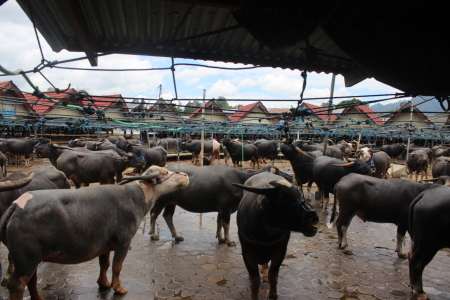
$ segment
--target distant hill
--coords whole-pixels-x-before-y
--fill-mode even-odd
[[[426,115],[434,115],[437,113],[445,112],[440,106],[439,102],[435,99],[422,104],[419,104],[424,101],[435,97],[425,96],[419,96],[414,98],[413,103],[418,109]],[[406,100],[399,100],[398,102],[386,104],[378,103],[371,106],[370,107],[374,112],[379,113],[384,112],[388,112],[399,109],[401,105],[405,104]]]

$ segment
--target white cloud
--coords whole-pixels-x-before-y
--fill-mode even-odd
[[[216,98],[220,96],[232,98],[236,96],[238,92],[238,88],[229,81],[220,79],[207,91],[207,98]]]

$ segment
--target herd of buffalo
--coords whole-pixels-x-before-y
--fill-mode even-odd
[[[419,299],[428,299],[422,287],[422,271],[440,249],[450,247],[450,183],[449,148],[440,145],[431,148],[417,148],[399,143],[381,146],[381,152],[366,146],[344,141],[332,145],[286,139],[279,141],[262,139],[254,142],[243,142],[227,138],[202,141],[170,138],[150,141],[145,147],[137,140],[114,136],[104,139],[74,139],[66,146],[56,144],[47,139],[0,139],[0,239],[9,251],[9,265],[2,284],[7,285],[12,299],[23,299],[26,286],[32,300],[41,299],[38,292],[36,271],[40,261],[71,264],[87,261],[99,256],[100,272],[97,283],[102,288],[111,288],[119,295],[128,291],[121,285],[119,275],[131,242],[144,216],[151,213],[150,238],[157,241],[159,237],[155,230],[155,222],[161,211],[175,241],[184,240],[174,227],[173,218],[176,206],[195,213],[218,212],[216,237],[219,242],[232,246],[236,245],[230,235],[230,217],[237,211],[238,234],[244,261],[249,274],[252,299],[259,299],[260,277],[259,265],[268,272],[270,299],[278,299],[277,287],[278,273],[285,256],[291,231],[301,232],[308,237],[316,235],[319,218],[311,203],[311,185],[315,183],[323,213],[328,214],[329,193],[335,194],[330,221],[336,223],[339,247],[347,254],[352,254],[347,238],[347,229],[355,215],[366,221],[396,224],[398,229],[396,251],[399,258],[409,259],[410,281],[414,295]],[[7,163],[14,164],[18,157],[25,156],[25,166],[31,166],[30,159],[33,153],[42,158],[48,158],[54,168],[28,174],[17,173],[7,176]],[[415,181],[395,178],[390,175],[391,162],[401,156],[405,157],[407,173],[411,176],[415,173]],[[167,164],[167,154],[170,149],[192,152],[193,165]],[[274,160],[284,157],[290,162],[296,179],[273,166]],[[411,236],[411,245],[408,253],[403,248],[406,231]],[[237,166],[251,160],[253,170],[243,171]],[[111,250],[113,253],[111,283],[107,277]],[[122,173],[130,167],[140,175],[123,177]],[[273,164],[259,168],[266,159],[271,160]],[[430,169],[433,179],[422,180]],[[234,167],[227,166],[230,158]],[[220,165],[222,154],[225,164]],[[89,183],[101,183],[90,187]],[[204,157],[199,156],[203,148]],[[76,188],[72,190],[70,180]]]

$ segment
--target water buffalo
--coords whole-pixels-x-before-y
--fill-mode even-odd
[[[349,157],[352,151],[353,151],[353,147],[352,143],[348,143],[348,142],[341,140],[343,141],[339,141],[336,145],[341,151],[343,155],[343,157],[342,159],[348,162],[349,161]]]
[[[336,184],[341,178],[350,173],[356,173],[366,175],[373,172],[373,164],[369,161],[367,163],[360,159],[355,159],[355,161],[347,163],[342,160],[326,156],[316,157],[313,166],[313,175],[314,181],[318,187],[321,199],[321,203],[323,206],[323,213],[326,214],[328,213],[327,209],[329,201],[329,193],[334,193],[334,188]]]
[[[0,150],[0,179],[7,176],[7,159],[6,155],[4,155]]]
[[[3,139],[0,143],[0,151],[6,155],[12,154],[13,155],[21,155],[25,156],[25,166],[31,166],[30,159],[33,152],[34,146],[39,143],[43,144],[51,142],[50,140],[45,138],[35,139],[20,139],[12,138],[10,139]]]
[[[77,189],[81,187],[81,183],[87,186],[91,183],[98,182],[101,184],[113,184],[115,181],[115,176],[118,182],[122,179],[122,173],[128,166],[128,158],[116,157],[106,153],[86,153],[74,151],[64,151],[59,157],[56,162],[57,169],[63,171],[67,178],[73,181]],[[140,167],[144,165],[141,157],[137,158],[141,161]]]
[[[424,174],[426,178],[428,178],[427,174],[428,164],[428,156],[426,152],[422,150],[417,150],[413,152],[408,154],[406,164],[407,168],[407,172],[410,176],[411,179],[414,172],[415,174],[416,172],[415,180],[417,183],[419,172],[421,175],[421,180],[423,180]]]
[[[433,160],[434,155],[432,150],[429,148],[420,148],[410,147],[408,153],[412,153],[412,152],[420,150],[424,151],[427,155],[428,159],[428,165],[430,165],[430,167]],[[413,144],[412,146],[414,146]]]
[[[319,151],[320,151],[324,154],[324,145],[314,144],[312,145],[306,144],[302,142],[297,142],[296,141],[295,146],[306,152]],[[324,155],[335,158],[339,159],[343,159],[344,157],[343,153],[340,148],[334,145],[330,146],[327,146],[326,152]]]
[[[148,212],[156,198],[188,184],[190,178],[184,173],[174,173],[159,167],[153,166],[141,176],[126,179],[127,182],[134,180],[142,180],[142,182],[123,185],[96,186],[78,190],[47,190],[28,192],[24,194],[13,203],[4,214],[0,222],[0,238],[9,250],[14,266],[14,270],[6,282],[12,299],[22,299],[26,285],[32,299],[41,299],[37,287],[37,268],[41,261],[65,264],[75,264],[99,257],[100,267],[100,274],[97,282],[100,288],[111,288],[118,294],[125,294],[128,290],[122,286],[119,278],[123,262],[130,247],[131,241],[138,229],[142,219]],[[114,250],[112,283],[109,282],[106,273],[110,263],[109,255]]]
[[[403,244],[408,227],[408,213],[410,204],[419,194],[427,189],[429,185],[421,183],[416,183],[402,179],[396,179],[384,180],[358,174],[349,174],[341,179],[335,186],[335,198],[330,223],[334,221],[336,213],[336,206],[339,201],[339,212],[336,223],[339,247],[344,249],[344,254],[352,254],[347,241],[347,230],[352,220],[355,215],[366,221],[381,223],[391,223],[397,225],[397,243],[396,250],[398,257],[406,259],[407,255],[403,250]]]
[[[280,144],[280,149],[283,154],[285,158],[289,160],[293,169],[295,175],[295,179],[298,186],[302,189],[303,184],[308,183],[307,186],[306,200],[311,202],[311,186],[314,181],[313,176],[313,167],[314,159],[320,156],[323,156],[322,152],[317,150],[312,152],[305,152],[297,147],[293,146],[292,147],[285,144]]]
[[[355,155],[355,157],[359,158],[366,162],[373,161],[373,165],[376,170],[370,175],[377,178],[388,179],[389,177],[388,171],[391,165],[391,158],[385,152],[381,151],[373,153],[372,149],[368,148],[369,147],[364,147],[358,151]]]
[[[450,158],[442,156],[440,157],[438,157],[434,162],[432,166],[432,177],[435,178],[445,175],[450,175],[450,167],[449,162]]]
[[[298,189],[281,177],[270,173],[265,172],[254,176],[247,180],[244,185],[235,183],[234,185],[246,191],[239,205],[237,216],[238,234],[242,249],[242,254],[250,279],[251,299],[255,300],[259,298],[260,277],[258,268],[258,264],[267,267],[270,260],[270,267],[268,271],[268,278],[270,286],[269,299],[278,299],[277,285],[279,270],[286,254],[291,231],[301,232],[308,237],[312,237],[317,233],[317,229],[314,225],[319,221],[317,214],[310,204],[306,202]]]
[[[98,139],[88,138],[78,138],[76,139],[70,140],[68,144],[69,147],[84,147],[89,146],[94,144]]]
[[[391,159],[396,163],[399,155],[405,152],[406,148],[405,144],[401,144],[397,143],[398,144],[387,145],[383,145],[380,149],[381,151],[386,152]]]
[[[190,212],[200,213],[213,212],[218,212],[216,237],[220,243],[226,243],[230,246],[234,246],[235,242],[230,237],[229,230],[231,214],[237,210],[240,201],[242,197],[242,190],[232,185],[232,183],[243,183],[250,177],[266,170],[275,173],[280,172],[277,168],[269,166],[262,169],[258,172],[251,173],[224,166],[211,166],[207,168],[203,168],[194,166],[171,164],[166,167],[173,172],[180,171],[187,173],[190,178],[190,185],[156,199],[155,203],[150,212],[151,219],[150,234],[152,240],[159,240],[159,237],[155,230],[156,219],[164,208],[163,216],[172,234],[176,241],[182,241],[185,239],[178,234],[173,223],[173,216],[177,205]],[[222,235],[222,227],[224,232]]]
[[[143,169],[144,171],[152,165],[155,165],[163,167],[166,165],[167,159],[167,152],[162,146],[157,146],[152,148],[148,148],[143,146],[134,144],[128,140],[124,141],[120,141],[115,145],[119,148],[127,152],[132,152],[138,157],[143,157],[146,163]],[[139,170],[140,173],[143,170]]]
[[[213,165],[216,158],[220,166],[220,149],[221,145],[216,140],[212,139],[213,140],[208,140],[204,141],[204,157],[210,156],[211,158],[209,165]],[[201,140],[195,140],[191,142],[182,142],[179,149],[191,152],[193,155],[194,164],[198,166],[200,165],[198,157],[201,151]]]
[[[277,142],[272,140],[269,140],[262,139],[255,141],[253,144],[257,147],[258,151],[258,154],[261,160],[266,158],[271,160],[273,166],[275,160],[278,156]]]
[[[261,168],[260,167],[259,162],[259,155],[258,150],[256,146],[252,144],[247,144],[243,145],[239,142],[233,142],[228,138],[224,138],[222,142],[227,149],[230,155],[234,167],[237,167],[241,160],[243,165],[244,161],[251,160],[252,164],[252,168],[255,169],[255,164],[257,165],[257,169]]]
[[[411,244],[408,257],[409,261],[409,268],[410,282],[413,294],[417,299],[424,300],[429,299],[423,289],[422,275],[425,267],[433,258],[440,249],[450,247],[450,220],[448,217],[450,214],[450,187],[446,186],[433,186],[428,190],[421,194],[411,203],[409,211],[409,224],[411,240]]]

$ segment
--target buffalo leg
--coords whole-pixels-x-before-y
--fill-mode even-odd
[[[397,231],[397,237],[396,235],[397,243],[395,252],[397,252],[398,257],[404,259],[408,258],[407,257],[407,254],[405,253],[403,249],[403,245],[405,240],[405,236],[407,229],[407,224],[403,225],[404,224],[399,224]]]
[[[433,258],[436,255],[437,251],[436,249],[430,249],[430,245],[427,243],[421,243],[426,247],[418,247],[413,244],[415,244],[412,240],[412,243],[409,255],[409,265],[410,281],[413,291],[413,295],[417,297],[418,300],[424,300],[429,299],[423,289],[423,284],[422,279],[423,271],[425,267]]]
[[[313,181],[311,180],[309,180],[306,188],[307,190],[306,201],[311,202],[312,197],[312,193],[311,189]]]
[[[27,285],[29,292],[31,300],[32,299],[40,300],[44,300],[44,299],[40,297],[38,292],[37,285],[37,271],[36,269],[34,273],[32,276]]]
[[[251,296],[251,300],[257,300],[259,299],[260,277],[257,261],[253,258],[253,256],[243,249],[242,250],[243,257],[248,273],[249,273],[250,283]]]
[[[226,241],[222,234],[222,229],[223,225],[222,218],[222,214],[219,210],[217,217],[217,221],[216,238],[217,238],[219,243],[226,243]]]
[[[325,190],[322,194],[323,208],[323,213],[324,215],[328,214],[328,210],[326,209],[328,209],[329,199],[329,193],[326,191]]]
[[[112,284],[108,281],[107,276],[107,271],[110,265],[110,260],[109,255],[110,257],[110,251],[106,253],[99,256],[100,272],[99,278],[98,278],[97,282],[100,288],[110,288]]]
[[[10,253],[8,253],[8,267],[5,275],[1,283],[2,286],[6,286],[9,278],[13,272],[14,270],[14,263],[13,261]]]
[[[227,211],[228,212],[219,212],[220,216],[218,215],[218,221],[221,220],[222,226],[224,230],[224,240],[223,238],[221,242],[220,238],[219,240],[220,243],[225,243],[229,246],[236,246],[236,244],[231,238],[229,228],[230,230],[230,223],[231,213]]]
[[[269,299],[278,299],[277,285],[278,281],[279,270],[282,263],[286,254],[286,251],[279,251],[283,253],[277,253],[271,260],[268,276],[269,284],[270,288],[269,289]]]
[[[129,247],[131,241],[127,243],[124,243],[123,247],[118,248],[118,246],[115,250],[112,267],[112,281],[111,286],[117,294],[124,294],[128,292],[128,290],[121,285],[120,280],[120,273],[122,269],[123,262],[127,254]]]
[[[347,236],[347,230],[354,216],[354,214],[352,213],[346,212],[340,209],[339,212],[338,218],[336,224],[337,232],[338,234],[339,248],[344,249],[344,254],[351,255],[353,254],[348,245]]]
[[[166,206],[164,210],[163,216],[171,232],[173,239],[174,237],[176,241],[184,241],[184,238],[178,234],[173,223],[173,217],[176,207],[176,205],[174,204],[170,204]]]
[[[150,233],[151,240],[159,240],[159,236],[155,231],[155,229],[156,221],[161,212],[164,208],[163,206],[154,206],[151,208],[150,215],[150,230],[149,235]]]

